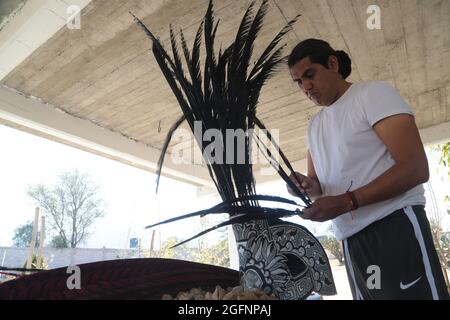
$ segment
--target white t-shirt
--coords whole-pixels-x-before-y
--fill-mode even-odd
[[[323,195],[330,196],[342,194],[349,190],[355,190],[369,183],[393,166],[395,162],[389,153],[386,146],[372,128],[377,122],[387,117],[398,114],[413,114],[409,106],[394,88],[386,82],[377,81],[355,83],[332,105],[324,108],[311,119],[308,129],[308,145],[317,176],[321,184]],[[405,206],[425,204],[423,185],[419,185],[394,198],[362,207],[354,211],[343,214],[332,220],[336,238],[342,240],[358,232],[370,224]]]

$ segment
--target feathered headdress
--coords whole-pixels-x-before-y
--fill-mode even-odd
[[[264,0],[255,15],[253,1],[246,11],[240,25],[234,42],[216,56],[214,50],[215,37],[219,22],[214,23],[213,4],[210,0],[206,14],[198,28],[191,53],[188,47],[182,30],[180,31],[181,45],[185,67],[180,56],[177,40],[171,26],[170,35],[172,58],[155,35],[133,14],[136,21],[152,41],[152,52],[179,104],[183,114],[169,130],[158,164],[157,179],[157,190],[165,153],[175,131],[185,120],[194,133],[195,122],[199,121],[204,131],[211,129],[219,130],[225,142],[226,129],[241,130],[252,133],[246,135],[243,149],[234,144],[234,150],[221,149],[214,152],[223,152],[220,159],[227,159],[227,153],[232,152],[233,161],[225,163],[217,163],[204,153],[207,143],[200,137],[194,137],[201,150],[208,169],[223,202],[211,208],[188,214],[151,225],[146,228],[194,216],[202,216],[213,213],[230,213],[230,219],[178,244],[182,244],[208,232],[227,225],[260,219],[289,217],[301,213],[298,207],[310,207],[311,201],[307,194],[300,191],[290,179],[288,172],[293,173],[293,168],[264,125],[257,117],[256,110],[261,90],[269,78],[275,74],[285,60],[282,56],[283,47],[278,44],[288,32],[299,16],[288,22],[269,44],[258,59],[251,65],[254,44],[263,23],[268,7],[268,0]],[[257,145],[281,177],[303,202],[303,206],[294,201],[279,197],[256,194],[251,157],[251,138]],[[253,131],[255,127],[261,129],[275,148],[287,169],[286,171],[276,160],[275,156],[261,138]],[[259,206],[259,201],[271,201],[293,205],[297,208],[292,210]],[[202,33],[204,34],[205,60],[203,64],[203,75],[201,71],[200,52]],[[235,160],[238,155],[244,155],[244,163]]]

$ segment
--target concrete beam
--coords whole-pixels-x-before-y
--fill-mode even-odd
[[[20,93],[0,85],[0,122],[10,126],[66,144],[128,164],[150,171],[155,172],[160,154],[160,150],[132,140],[118,133],[107,130],[89,121],[77,118],[43,102],[36,98],[27,97]],[[165,176],[196,185],[214,186],[206,168],[198,165],[180,164],[173,162],[170,155],[166,156],[162,172]]]
[[[112,132],[86,120],[80,119],[42,102],[36,98],[26,97],[22,94],[3,86],[0,90],[0,121],[10,126],[85,150],[147,170],[155,173],[160,150],[132,140],[118,133]],[[165,160],[163,175],[182,181],[194,184],[203,188],[199,189],[199,195],[206,195],[216,192],[214,185],[206,169],[198,165],[180,164],[173,162],[169,154]],[[450,137],[450,122],[440,124],[420,130],[421,139],[425,145],[448,141]],[[267,165],[262,169],[255,169],[255,179],[258,184],[266,183],[280,179],[277,173]],[[292,163],[294,170],[306,173],[306,158]]]

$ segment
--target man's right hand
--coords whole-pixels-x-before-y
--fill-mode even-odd
[[[303,192],[306,192],[310,198],[315,198],[319,197],[322,193],[322,191],[320,185],[318,181],[312,178],[306,176],[298,172],[295,172],[295,176],[292,173],[289,177],[292,182]],[[287,189],[290,194],[294,196],[298,196],[297,195],[287,184]],[[295,178],[296,175],[297,179]]]

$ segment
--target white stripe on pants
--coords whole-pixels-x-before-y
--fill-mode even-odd
[[[358,300],[364,300],[361,293],[359,289],[356,281],[354,272],[348,248],[347,239],[343,240],[345,255],[345,259],[347,263],[347,267],[349,268],[349,272],[352,278],[353,283],[355,288],[356,298]]]
[[[414,229],[415,235],[419,244],[422,255],[425,271],[432,293],[433,299],[438,300],[439,298],[435,282],[430,263],[428,255],[420,227],[419,223],[415,214],[411,206],[403,208],[412,225]]]

